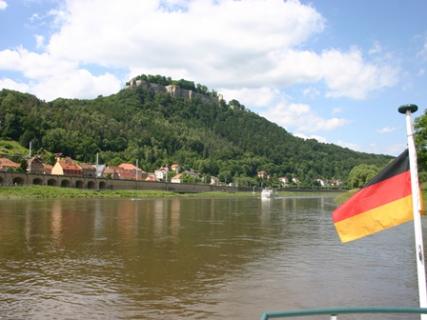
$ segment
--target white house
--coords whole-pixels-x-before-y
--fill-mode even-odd
[[[293,176],[292,181],[293,183],[297,185],[300,184],[300,180],[298,178],[294,177]]]
[[[210,179],[210,185],[219,185],[219,178],[214,176],[211,176]]]
[[[324,180],[319,178],[314,180],[322,187],[325,187],[326,184]]]
[[[278,179],[282,187],[285,187],[289,185],[289,181],[287,177],[279,177]]]
[[[154,171],[154,173],[156,181],[166,181],[168,172],[169,172],[169,168],[167,167],[162,167],[159,169]]]

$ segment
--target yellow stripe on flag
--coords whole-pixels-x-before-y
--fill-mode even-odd
[[[383,230],[406,222],[413,219],[412,208],[412,196],[411,195],[364,212],[340,221],[334,224],[342,242],[348,242]]]

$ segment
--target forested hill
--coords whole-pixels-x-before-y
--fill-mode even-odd
[[[124,161],[135,162],[136,158],[144,170],[151,171],[162,165],[178,162],[185,168],[191,168],[205,174],[217,176],[229,183],[235,177],[256,177],[257,171],[264,170],[271,176],[297,177],[301,182],[309,185],[316,178],[345,179],[351,169],[356,165],[363,163],[383,166],[391,157],[357,152],[331,144],[320,143],[315,140],[306,140],[292,136],[286,130],[248,110],[235,100],[226,103],[214,92],[208,92],[204,86],[194,87],[194,96],[187,97],[188,91],[166,91],[163,83],[151,84],[143,79],[143,84],[130,83],[126,89],[107,97],[99,97],[93,100],[59,99],[46,103],[31,95],[8,90],[0,90],[0,131],[2,138],[16,140],[26,147],[32,140],[33,150],[46,150],[53,153],[60,152],[77,160],[93,162],[98,151],[102,162],[113,165]],[[180,84],[175,82],[174,89],[180,89]]]

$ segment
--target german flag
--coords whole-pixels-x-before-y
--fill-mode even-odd
[[[354,240],[409,221],[413,219],[412,206],[411,181],[409,167],[409,159],[408,150],[405,150],[381,172],[364,186],[361,190],[354,195],[346,202],[335,210],[332,215],[333,221],[339,236],[342,242],[346,242]]]

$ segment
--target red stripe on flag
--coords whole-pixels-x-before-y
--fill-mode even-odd
[[[411,193],[410,172],[407,171],[364,188],[351,197],[349,200],[335,210],[332,215],[333,220],[335,223],[346,219],[361,213],[375,208],[407,196]]]

